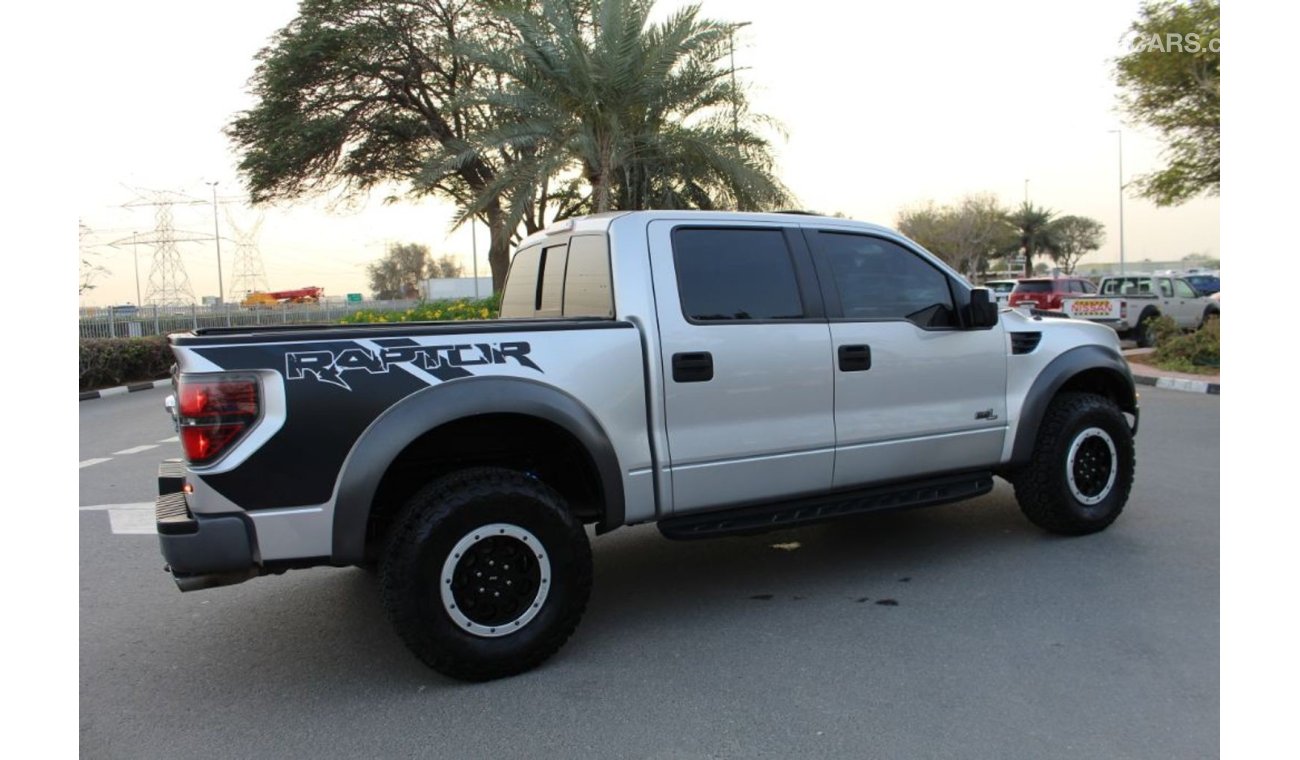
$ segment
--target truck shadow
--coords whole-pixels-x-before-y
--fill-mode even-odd
[[[652,525],[626,528],[593,540],[596,575],[592,599],[577,632],[552,660],[535,671],[508,680],[511,684],[556,678],[570,667],[585,673],[626,657],[665,637],[689,643],[732,636],[738,628],[753,631],[758,610],[775,613],[778,605],[805,604],[820,611],[861,609],[866,604],[905,608],[926,592],[926,579],[963,572],[973,558],[1059,541],[1030,526],[1019,513],[1004,483],[990,494],[968,502],[929,509],[862,516],[765,534],[689,542],[665,540]],[[205,693],[213,690],[271,702],[308,691],[319,700],[350,702],[358,699],[357,688],[394,694],[476,687],[446,679],[425,667],[405,648],[385,618],[374,574],[357,569],[315,569],[203,593],[220,606],[200,630],[171,636],[176,653],[157,652],[158,661],[188,661],[194,680],[173,681],[182,693],[200,683]],[[239,641],[238,667],[225,661],[235,640]],[[245,692],[253,673],[262,692],[252,697]],[[186,704],[184,693],[170,696]]]

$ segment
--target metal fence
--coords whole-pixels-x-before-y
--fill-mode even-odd
[[[138,308],[110,307],[81,309],[80,338],[145,337],[188,331],[204,327],[239,327],[288,324],[336,324],[344,317],[360,310],[384,312],[403,311],[418,304],[418,300],[352,302],[336,301],[311,304],[289,304],[263,308],[247,308],[233,304],[210,306],[171,307],[147,306]]]

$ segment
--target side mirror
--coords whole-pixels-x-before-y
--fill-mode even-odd
[[[967,324],[971,328],[980,329],[992,327],[998,323],[999,316],[996,302],[987,288],[975,288],[971,290]]]

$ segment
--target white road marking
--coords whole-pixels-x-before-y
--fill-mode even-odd
[[[109,504],[86,506],[79,507],[79,511],[107,511],[109,517],[112,533],[119,534],[149,535],[156,533],[156,517],[153,502],[139,502],[137,503]]]
[[[157,447],[158,444],[148,444],[133,447],[119,451],[113,452],[114,455],[126,455],[138,453],[152,449]]]
[[[93,458],[79,462],[79,469],[98,464],[103,462],[110,461],[111,457],[106,457],[102,458]]]
[[[166,443],[179,442],[179,436],[174,436],[159,440],[158,443]]]
[[[104,504],[100,505],[80,506],[78,511],[94,511],[119,510],[137,510],[150,509],[154,507],[154,502],[138,502],[136,503]]]
[[[152,508],[150,509],[113,509],[108,511],[111,529],[114,534],[133,534],[148,535],[156,533],[156,516]]]

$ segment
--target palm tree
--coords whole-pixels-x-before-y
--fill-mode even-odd
[[[1040,255],[1058,256],[1060,248],[1053,222],[1056,212],[1040,207],[1036,207],[1026,201],[1015,211],[1008,215],[1007,220],[1015,228],[1016,240],[1013,246],[1003,250],[1006,255],[1013,255],[1019,253],[1025,256],[1025,277],[1033,277],[1033,256]]]
[[[478,212],[495,192],[526,198],[546,187],[567,188],[568,206],[559,214],[645,208],[715,208],[758,209],[792,204],[788,190],[774,177],[770,143],[754,129],[767,121],[746,112],[743,95],[733,87],[723,63],[734,25],[699,19],[697,7],[686,7],[656,25],[647,22],[654,0],[542,0],[500,11],[518,39],[513,46],[472,49],[473,58],[498,73],[499,89],[474,93],[475,102],[507,117],[497,127],[481,132],[457,150],[446,150],[427,167],[431,174],[451,171],[482,153],[506,149],[519,156],[478,198],[462,207],[462,219]],[[574,189],[585,185],[587,192],[574,201]]]

